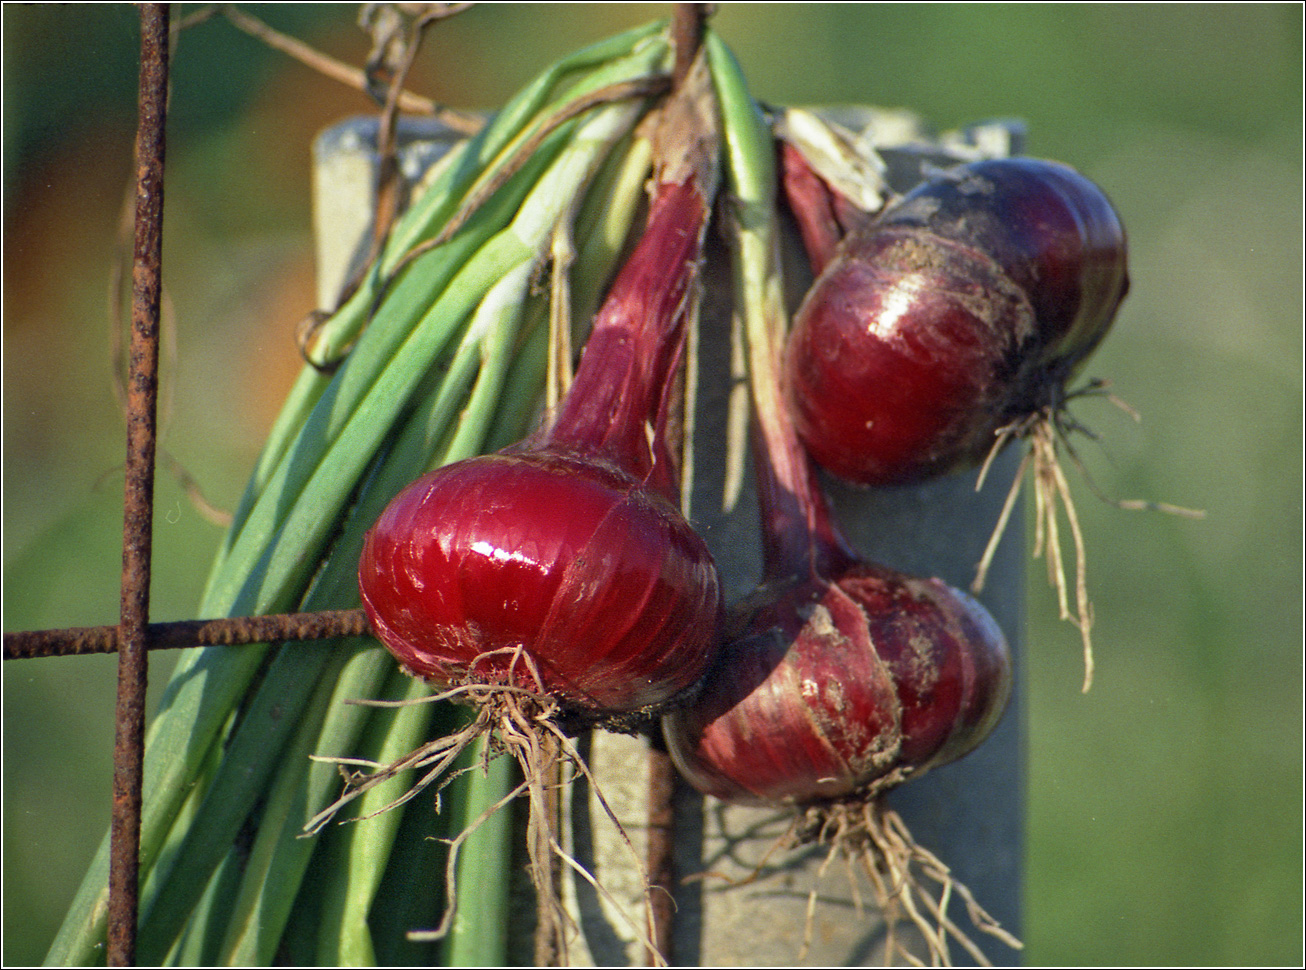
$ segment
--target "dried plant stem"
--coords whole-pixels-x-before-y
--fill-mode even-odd
[[[431,24],[452,14],[466,5],[428,4],[414,20],[404,39],[386,94],[377,130],[377,179],[370,252],[363,265],[368,267],[379,257],[402,205],[401,195],[402,181],[398,164],[398,118],[403,87],[414,64],[427,29]],[[364,269],[360,273],[360,280],[351,281],[346,289],[351,290],[360,282]]]
[[[221,14],[237,28],[326,76],[364,93],[370,90],[364,70],[336,60],[294,38],[279,32],[254,16],[231,4],[219,4],[214,12]],[[448,108],[406,90],[400,90],[397,95],[398,108],[411,113],[434,116],[461,134],[475,134],[483,125],[483,119]]]
[[[648,827],[646,855],[650,890],[649,931],[656,948],[650,955],[650,966],[655,953],[674,961],[674,932],[676,869],[674,857],[677,827],[674,794],[678,775],[668,753],[651,746],[648,752]]]
[[[708,19],[714,5],[709,3],[676,3],[674,8],[670,27],[675,58],[673,69],[674,83],[678,86],[688,74],[701,46]]]

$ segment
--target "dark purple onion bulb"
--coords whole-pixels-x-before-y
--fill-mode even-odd
[[[921,184],[845,240],[806,295],[785,350],[784,385],[801,439],[818,463],[843,479],[867,485],[910,483],[980,463],[994,446],[996,431],[1063,402],[1066,384],[1107,332],[1128,287],[1125,232],[1113,207],[1098,187],[1068,167],[1055,162],[1018,158],[966,164]]]

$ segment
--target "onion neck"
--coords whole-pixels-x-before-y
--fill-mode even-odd
[[[769,301],[769,326],[749,328],[750,377],[754,407],[752,435],[763,542],[763,568],[765,582],[779,581],[792,577],[832,577],[860,560],[834,524],[812,464],[800,442],[781,391],[780,374],[781,344],[784,317],[777,294]]]
[[[675,477],[664,435],[672,379],[685,345],[685,327],[698,270],[709,207],[692,174],[681,183],[662,182],[655,188],[646,229],[613,283],[594,323],[571,387],[544,442],[549,445],[589,453],[610,460],[635,477],[665,489],[668,482],[675,498]]]
[[[754,421],[753,440],[756,453],[758,497],[762,523],[764,576],[768,582],[791,578],[830,578],[858,562],[858,557],[833,523],[813,467],[792,431],[781,440],[768,436],[763,421]]]
[[[704,55],[701,50],[658,113],[653,138],[655,177],[646,229],[618,274],[596,318],[573,382],[542,444],[605,458],[679,505],[678,466],[665,439],[674,377],[684,350],[687,320],[695,306],[705,231],[717,186],[720,150],[718,108]]]
[[[827,183],[817,174],[797,147],[786,141],[780,141],[780,160],[781,182],[788,207],[797,224],[813,275],[818,276],[833,257],[844,235],[836,213],[836,195]]]

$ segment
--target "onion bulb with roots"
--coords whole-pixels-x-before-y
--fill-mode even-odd
[[[791,840],[826,842],[832,859],[843,856],[868,874],[889,926],[888,956],[914,957],[892,931],[899,914],[905,913],[921,932],[932,963],[948,963],[948,939],[957,941],[981,963],[986,959],[973,941],[946,916],[946,905],[926,891],[919,872],[942,884],[944,901],[953,889],[965,899],[976,926],[1015,947],[1020,945],[975,903],[966,887],[953,880],[946,866],[912,839],[903,822],[880,798],[888,790],[971,751],[989,735],[1004,711],[1011,687],[1011,666],[1005,638],[985,609],[969,596],[936,579],[921,579],[856,559],[829,522],[813,478],[797,490],[813,530],[804,543],[795,518],[778,515],[762,490],[771,539],[766,582],[728,613],[722,647],[694,704],[673,710],[661,720],[667,747],[681,774],[699,791],[732,803],[785,805],[796,809]],[[771,494],[793,502],[795,493],[782,487]]]
[[[535,438],[496,454],[468,459],[432,471],[399,494],[369,531],[360,561],[359,582],[364,607],[378,636],[409,671],[441,685],[510,686],[547,696],[567,712],[595,722],[637,713],[652,714],[699,679],[712,653],[720,607],[719,583],[712,555],[675,506],[674,464],[663,433],[673,371],[683,349],[685,318],[695,280],[713,189],[697,173],[657,184],[645,233],[616,279],[596,319],[573,383],[551,427]]]
[[[968,753],[990,733],[1004,709],[1010,687],[1010,669],[1005,640],[991,617],[976,600],[936,579],[919,579],[882,566],[849,560],[820,575],[769,582],[731,610],[721,655],[698,701],[664,719],[670,746],[683,773],[698,790],[729,802],[799,804],[852,797],[862,800]]]
[[[374,631],[404,668],[478,711],[471,726],[365,778],[346,798],[415,763],[432,782],[471,741],[493,732],[498,747],[517,756],[531,804],[528,850],[539,902],[537,941],[554,958],[566,955],[565,925],[550,857],[560,852],[545,805],[563,759],[588,772],[570,736],[589,724],[630,731],[646,723],[699,681],[715,649],[722,609],[718,573],[708,548],[677,508],[676,464],[666,440],[668,409],[697,291],[704,236],[716,188],[715,108],[701,60],[662,108],[654,136],[655,167],[646,229],[611,285],[591,331],[573,381],[549,428],[510,449],[441,467],[413,483],[393,500],[367,535],[359,566],[360,595]]]
[[[892,931],[899,915],[905,913],[926,940],[928,963],[948,963],[948,940],[957,940],[981,963],[985,955],[947,915],[947,899],[954,889],[969,901],[975,925],[1019,947],[971,898],[934,856],[919,846],[881,796],[895,786],[973,750],[996,726],[1011,691],[1011,666],[1006,641],[980,603],[938,580],[919,579],[861,561],[836,528],[783,400],[780,373],[784,315],[779,300],[777,253],[765,234],[749,226],[766,222],[758,212],[745,212],[736,249],[753,401],[753,451],[762,527],[764,571],[760,588],[728,612],[721,648],[695,701],[663,716],[662,730],[670,755],[684,777],[699,791],[729,802],[788,806],[796,811],[789,838],[826,842],[832,859],[842,855],[869,875],[890,931],[886,958],[919,959]],[[938,899],[926,890],[920,872],[942,883]]]
[[[1106,334],[1128,289],[1126,237],[1120,218],[1096,184],[1061,163],[1012,157],[960,165],[927,180],[841,240],[800,306],[785,350],[784,387],[800,437],[817,464],[850,483],[878,486],[909,484],[988,462],[1010,441],[1023,438],[1029,446],[972,586],[979,591],[1026,469],[1032,466],[1039,512],[1034,555],[1047,551],[1049,576],[1058,593],[1061,616],[1079,627],[1084,648],[1086,691],[1092,679],[1091,610],[1087,592],[1084,543],[1057,451],[1077,425],[1065,414],[1066,402],[1077,394],[1103,393],[1104,381],[1090,381],[1076,390],[1068,386]],[[1059,539],[1058,506],[1064,506],[1076,555],[1075,610],[1071,612]],[[1124,502],[1123,507],[1147,507],[1150,503]]]
[[[716,570],[705,544],[667,499],[612,461],[574,453],[556,446],[466,460],[424,476],[397,497],[369,533],[360,568],[360,589],[374,630],[406,669],[438,685],[510,685],[548,696],[579,719],[601,722],[654,712],[699,679],[712,649],[719,598]]]
[[[570,391],[550,429],[503,452],[446,465],[418,479],[392,501],[368,534],[359,564],[360,593],[374,631],[407,670],[441,686],[506,686],[546,696],[564,711],[593,722],[655,711],[698,680],[711,656],[720,606],[718,574],[708,548],[674,506],[673,463],[662,433],[672,372],[683,346],[684,322],[711,198],[694,176],[682,182],[659,182],[645,232],[600,310]]]
[[[804,299],[787,345],[784,380],[800,437],[818,463],[841,478],[863,485],[906,484],[983,462],[1001,431],[1063,406],[1067,383],[1107,332],[1128,287],[1125,234],[1119,219],[1101,189],[1064,164],[1018,157],[962,165],[924,182],[881,213],[870,225],[846,237]]]

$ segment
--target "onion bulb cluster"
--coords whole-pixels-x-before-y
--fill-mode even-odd
[[[664,436],[714,194],[715,142],[699,137],[684,160],[660,159],[644,233],[607,293],[571,388],[549,427],[519,446],[431,471],[399,495],[369,532],[358,572],[363,602],[377,635],[408,671],[480,705],[477,731],[496,730],[511,749],[529,720],[560,743],[580,725],[629,730],[656,723],[679,772],[699,791],[726,801],[794,808],[794,838],[823,841],[867,872],[887,913],[906,912],[926,940],[931,961],[947,962],[949,938],[984,957],[921,883],[922,870],[969,897],[883,803],[889,789],[973,751],[998,724],[1011,691],[1011,662],[1004,636],[979,601],[937,579],[913,577],[859,558],[831,520],[809,457],[838,476],[866,485],[906,485],[980,463],[1013,436],[1038,436],[1060,415],[1069,382],[1104,336],[1128,287],[1125,235],[1112,206],[1093,184],[1062,164],[1026,159],[974,162],[934,176],[875,215],[838,201],[791,145],[782,146],[788,196],[817,274],[787,338],[755,287],[780,276],[773,245],[738,245],[737,296],[746,325],[765,568],[760,587],[722,617],[719,579],[708,548],[676,508],[675,463]],[[737,219],[741,238],[775,216],[769,199]],[[976,926],[1019,946],[971,901]],[[542,766],[524,760],[529,786],[542,792]],[[533,868],[547,870],[548,847],[532,847]],[[549,878],[536,874],[540,894],[553,893]]]

